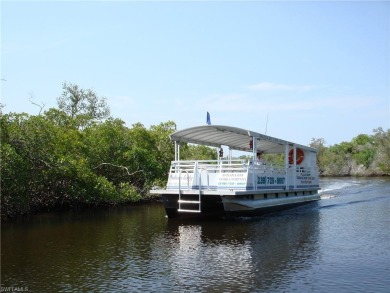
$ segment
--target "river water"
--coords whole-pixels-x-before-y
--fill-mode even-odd
[[[242,218],[231,220],[218,220],[196,221],[168,220],[161,205],[157,204],[117,208],[107,210],[35,215],[26,220],[2,225],[1,246],[1,291],[56,292],[390,292],[390,178],[326,178],[321,180],[321,202],[258,218]]]

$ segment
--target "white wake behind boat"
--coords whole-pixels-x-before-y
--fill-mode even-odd
[[[168,180],[166,188],[149,191],[152,193],[161,195],[168,218],[195,216],[254,216],[289,208],[319,200],[319,178],[316,163],[316,149],[236,127],[217,125],[204,125],[180,130],[170,135],[171,140],[175,143],[175,160],[171,162]],[[219,151],[219,156],[217,160],[180,160],[180,143],[189,143],[217,147]],[[271,164],[260,157],[264,154],[282,154],[284,163],[280,165]],[[248,152],[250,159],[233,159],[232,150]],[[222,152],[224,147],[229,149],[229,155],[224,158]]]

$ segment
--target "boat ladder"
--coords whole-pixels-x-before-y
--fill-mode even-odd
[[[183,197],[180,181],[180,177],[182,176],[179,176],[179,196],[178,203],[179,205],[178,212],[200,213],[201,213],[201,181],[199,178],[199,191],[197,195],[196,194],[190,195],[186,195],[186,199],[183,199],[184,195]],[[189,196],[192,199],[188,199]],[[183,208],[183,204],[184,206],[186,208]]]
[[[199,194],[198,200],[185,200],[181,199],[181,192],[179,192],[179,199],[178,201],[179,205],[178,212],[188,212],[197,213],[201,213],[201,199],[200,201],[201,195]],[[188,206],[189,204],[195,208],[188,208]],[[183,203],[186,207],[187,206],[186,208],[182,208]]]

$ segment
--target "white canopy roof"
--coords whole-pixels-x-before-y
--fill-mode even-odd
[[[284,153],[286,143],[292,147],[295,144],[299,148],[310,151],[317,152],[317,150],[313,148],[297,144],[276,138],[251,131],[235,127],[219,125],[206,125],[202,126],[198,126],[180,130],[170,135],[171,140],[179,143],[183,142],[204,145],[217,147],[221,147],[223,145],[231,148],[229,149],[252,152],[249,145],[251,138],[256,139],[256,144],[257,150],[263,153]]]

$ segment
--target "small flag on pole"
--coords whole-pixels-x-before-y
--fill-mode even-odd
[[[211,125],[210,115],[208,111],[207,114],[206,123],[209,125]]]

